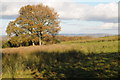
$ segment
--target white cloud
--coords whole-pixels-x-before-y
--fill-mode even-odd
[[[0,2],[25,2],[25,1],[29,2],[33,2],[46,1],[59,2],[64,1],[68,1],[71,2],[69,1],[76,2],[114,2],[112,1],[118,2],[120,0],[0,0]]]
[[[97,28],[104,29],[118,29],[118,23],[105,23],[100,26]]]
[[[32,5],[33,4],[38,4],[36,2],[32,3],[34,2],[4,2],[0,4],[1,9],[0,10],[0,16],[4,17],[2,18],[7,18],[8,19],[12,17],[14,17],[12,18],[17,17],[15,16],[19,14],[19,9],[23,6],[30,4]]]
[[[0,2],[39,2],[44,0],[0,0]]]
[[[24,3],[19,2],[17,3],[5,3],[1,6],[4,8],[2,12],[3,17],[5,14],[5,16],[8,15],[17,15],[19,10],[21,6],[29,4],[36,4],[35,2],[42,2],[47,5],[54,8],[59,14],[60,16],[60,18],[67,19],[74,19],[87,20],[96,21],[111,22],[117,22],[118,14],[118,4],[114,2],[113,3],[105,4],[100,4],[92,6],[92,5],[83,4],[72,2],[74,0],[37,0],[33,3],[30,3],[32,2],[32,0],[30,0],[30,2],[27,2],[28,0],[24,0]],[[9,0],[4,0],[7,1]],[[15,0],[11,0],[13,1]]]
[[[91,13],[87,14],[90,16],[86,17],[89,19],[87,20],[92,19],[98,20],[96,19],[101,20],[109,20],[107,21],[113,20],[117,20],[118,16],[118,4],[116,3],[111,3],[109,4],[101,4],[97,5],[92,8],[91,9]]]
[[[70,18],[74,19],[89,20],[97,21],[112,22],[117,22],[118,14],[118,4],[114,2],[113,3],[105,4],[100,4],[93,6],[84,4],[80,4],[68,2],[54,3],[50,2],[52,3],[45,3],[48,5],[56,9],[60,15],[61,18],[72,19]]]

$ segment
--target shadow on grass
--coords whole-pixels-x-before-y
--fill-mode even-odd
[[[72,78],[116,78],[120,75],[118,75],[118,71],[120,70],[120,67],[118,63],[119,62],[118,60],[120,53],[108,53],[94,54],[96,53],[86,54],[84,53],[79,51],[71,50],[72,51],[61,52],[63,53],[57,52],[36,52],[29,54],[24,55],[24,56],[17,54],[3,54],[3,75],[5,71],[6,72],[10,71],[12,75],[12,78],[15,78],[16,71],[23,70],[31,70],[31,76],[32,76],[37,79],[47,79],[51,80],[55,79]],[[25,75],[27,74],[22,73]]]

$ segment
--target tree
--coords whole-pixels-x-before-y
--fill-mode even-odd
[[[19,15],[16,19],[15,21],[11,21],[8,25],[7,29],[6,30],[7,33],[10,38],[11,43],[15,43],[18,42],[16,43],[19,44],[17,43],[21,44],[31,42],[33,46],[34,45],[38,42],[41,46],[43,42],[47,42],[55,39],[56,34],[60,31],[59,21],[58,20],[58,16],[57,12],[54,11],[54,9],[50,8],[49,7],[42,4],[38,4],[40,5],[29,5],[22,7],[19,11]],[[15,42],[15,40],[16,38],[17,41]],[[13,40],[12,40],[14,37],[15,39]]]

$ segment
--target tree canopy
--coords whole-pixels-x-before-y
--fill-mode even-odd
[[[20,46],[21,45],[23,46],[27,44],[28,45],[32,44],[33,45],[37,44],[41,45],[47,42],[53,42],[55,39],[56,33],[57,35],[60,30],[60,28],[59,23],[60,23],[58,19],[59,18],[57,12],[55,12],[55,10],[45,5],[41,4],[37,5],[29,5],[22,7],[19,11],[19,16],[15,19],[17,20],[11,21],[8,25],[8,26],[6,30],[7,33],[10,38],[10,43],[11,43],[16,46]]]

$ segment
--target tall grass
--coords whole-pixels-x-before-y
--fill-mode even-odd
[[[17,48],[7,48],[3,49],[2,53],[3,55],[3,73],[2,77],[5,78],[26,78],[47,79],[49,80],[50,79],[54,80],[59,79],[59,80],[63,78],[116,78],[120,75],[118,75],[118,70],[120,70],[120,67],[118,63],[119,62],[118,58],[119,58],[120,53],[118,53],[118,41],[116,40],[114,41],[104,41],[98,42],[94,41],[90,42],[82,43],[79,41],[66,42],[59,44],[48,45],[38,46],[21,47]]]
[[[118,57],[119,53],[107,53],[109,54],[104,53],[98,54],[94,53],[90,54],[86,54],[82,52],[73,50],[65,52],[54,52],[50,53],[46,52],[37,52],[29,54],[25,54],[21,55],[17,54],[3,54],[3,78],[9,77],[10,78],[37,78],[48,79],[53,78],[51,79],[70,78],[114,78],[118,77],[118,71],[120,67],[119,68],[118,61]]]

